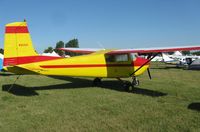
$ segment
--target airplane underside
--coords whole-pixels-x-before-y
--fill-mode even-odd
[[[93,83],[93,85],[98,86],[100,86],[102,83],[102,79],[105,78],[115,78],[121,82],[123,87],[126,91],[131,91],[135,88],[134,87],[139,85],[139,81],[137,78],[138,75],[142,74],[142,72],[146,71],[147,66],[142,67],[136,74],[132,75],[129,74],[133,72],[134,71],[129,71],[129,73],[122,75],[121,73],[124,71],[119,71],[119,73],[117,73],[117,69],[119,70],[123,69],[121,67],[117,68],[114,70],[108,72],[104,67],[103,71],[102,68],[98,69],[94,69],[90,68],[89,69],[85,68],[79,69],[74,69],[62,70],[59,69],[58,71],[49,69],[44,69],[46,68],[40,69],[34,68],[32,67],[31,69],[25,68],[21,66],[10,66],[5,68],[7,71],[20,75],[38,75],[53,76],[57,76],[82,77],[90,77],[94,78]],[[132,78],[132,80],[131,82],[122,80],[121,78],[130,78],[128,77]],[[81,71],[85,70],[84,71],[86,72],[79,72]],[[139,67],[135,68],[137,70],[138,68]],[[101,71],[101,72],[98,71],[102,70]],[[62,71],[62,73],[59,72]],[[68,70],[70,71],[69,73]],[[67,71],[68,73],[67,75]],[[89,74],[86,74],[87,73]],[[100,73],[102,74],[99,74]]]

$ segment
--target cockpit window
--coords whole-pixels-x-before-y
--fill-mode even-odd
[[[134,60],[136,60],[134,59],[138,57],[138,54],[136,53],[131,53],[131,59]]]
[[[125,62],[129,61],[129,57],[128,54],[116,54],[114,55],[107,55],[106,57],[106,61],[109,62]]]

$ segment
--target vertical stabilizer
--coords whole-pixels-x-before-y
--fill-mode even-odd
[[[33,47],[31,37],[28,29],[27,24],[26,22],[13,22],[15,23],[10,23],[5,26],[5,32],[4,49],[4,66],[13,65],[17,65],[18,63],[19,58],[24,57],[29,57],[36,56],[38,55]]]

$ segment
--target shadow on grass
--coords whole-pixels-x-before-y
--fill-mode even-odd
[[[69,83],[53,85],[44,86],[32,87],[27,87],[16,84],[13,87],[10,91],[8,91],[11,85],[3,85],[2,88],[3,91],[6,91],[15,95],[22,96],[29,96],[40,95],[35,91],[40,90],[46,90],[71,89],[77,89],[83,88],[94,87],[92,80],[79,78],[65,77],[54,77],[54,78],[63,80],[70,81]],[[114,90],[122,92],[125,92],[121,82],[113,80],[106,80],[101,82],[103,83],[97,87],[102,88],[113,90]],[[134,88],[134,92],[132,93],[137,94],[144,95],[154,97],[164,96],[168,94],[164,93],[147,89],[137,88],[138,87]]]
[[[6,72],[0,72],[0,76],[13,76],[14,74]]]
[[[200,103],[196,102],[197,103],[192,103],[188,105],[188,109],[195,110],[200,112]]]
[[[166,93],[160,92],[146,89],[139,88],[135,88],[134,91],[134,93],[138,94],[145,95],[149,96],[154,97],[166,96],[168,94]]]
[[[15,95],[20,96],[32,96],[39,95],[36,91],[30,88],[19,85],[14,84],[12,88],[11,89],[9,88],[13,85],[3,85],[2,87],[2,91],[6,91]]]
[[[173,66],[175,67],[170,66],[172,67],[168,66],[170,67],[167,66],[165,67],[151,67],[151,69],[158,69],[162,70],[175,69],[182,69],[184,68]]]

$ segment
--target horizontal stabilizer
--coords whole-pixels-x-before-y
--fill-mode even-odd
[[[10,67],[6,67],[6,71],[7,70],[10,72],[21,75],[26,74],[40,74],[34,71],[32,71],[28,69],[18,66],[12,66]]]

